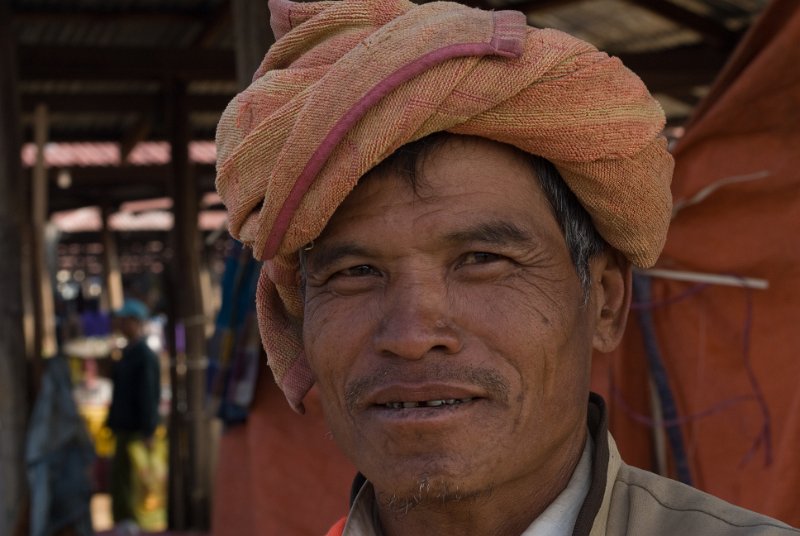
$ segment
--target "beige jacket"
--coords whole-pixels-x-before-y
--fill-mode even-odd
[[[589,428],[595,440],[591,486],[578,518],[573,534],[595,536],[639,535],[652,536],[699,535],[706,536],[729,535],[800,535],[800,531],[771,518],[734,506],[715,497],[678,482],[625,464],[621,459],[613,439],[608,432],[604,404],[600,397],[592,395],[589,408]]]

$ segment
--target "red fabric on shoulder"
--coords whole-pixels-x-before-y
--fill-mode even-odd
[[[339,521],[332,526],[327,533],[326,536],[342,536],[346,522],[347,517],[342,517]]]

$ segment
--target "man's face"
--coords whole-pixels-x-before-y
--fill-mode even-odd
[[[112,324],[113,329],[119,332],[130,341],[138,337],[142,328],[142,321],[134,317],[126,316],[122,317],[114,317]]]
[[[586,304],[562,233],[525,157],[507,146],[476,138],[451,138],[425,157],[416,193],[399,174],[389,171],[361,182],[342,205],[307,255],[304,336],[305,353],[315,374],[327,419],[337,442],[384,499],[404,506],[433,498],[438,501],[527,489],[568,478],[585,437],[590,354],[596,327],[594,297]]]

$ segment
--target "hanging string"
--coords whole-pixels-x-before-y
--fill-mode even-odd
[[[764,449],[764,465],[769,466],[772,462],[772,445],[771,414],[763,392],[754,372],[751,361],[750,350],[751,333],[753,320],[753,309],[752,290],[746,287],[745,292],[746,306],[745,311],[745,320],[743,328],[742,347],[743,363],[749,381],[755,395],[762,414],[763,423],[761,432],[757,437],[751,448],[742,460],[739,466],[744,466],[752,457],[763,443]]]
[[[690,414],[671,419],[664,419],[658,424],[662,427],[679,426],[687,424],[696,420],[711,416],[715,414],[723,412],[738,404],[756,399],[756,395],[752,394],[748,395],[740,395],[726,399],[704,410]],[[626,402],[615,381],[612,378],[610,387],[611,393],[615,403],[618,403],[625,414],[634,421],[647,427],[652,428],[656,426],[656,421],[652,418],[637,411]]]
[[[674,296],[658,301],[653,301],[649,299],[645,300],[638,299],[631,304],[631,310],[637,311],[650,310],[663,307],[677,303],[697,294],[701,292],[711,285],[708,283],[701,283],[692,286],[686,290],[681,292]]]

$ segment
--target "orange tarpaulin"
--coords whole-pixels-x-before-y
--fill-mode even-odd
[[[306,414],[301,417],[290,408],[268,370],[263,370],[260,376],[247,424],[232,427],[223,434],[214,487],[212,534],[220,536],[324,534],[332,524],[347,512],[350,486],[356,471],[340,452],[324,422],[317,393],[313,389],[305,398]]]
[[[692,484],[728,501],[800,526],[800,327],[800,125],[800,4],[794,0],[779,0],[771,3],[744,39],[692,119],[675,150],[676,166],[672,189],[677,211],[658,267],[768,280],[767,290],[651,278],[653,291],[647,303],[638,305],[652,314],[657,342],[677,408],[677,417],[666,424],[679,427]],[[626,461],[653,470],[655,462],[647,365],[642,357],[643,340],[634,310],[623,345],[615,354],[595,356],[594,387],[605,395],[611,410],[611,426]],[[674,475],[675,458],[669,458]]]

